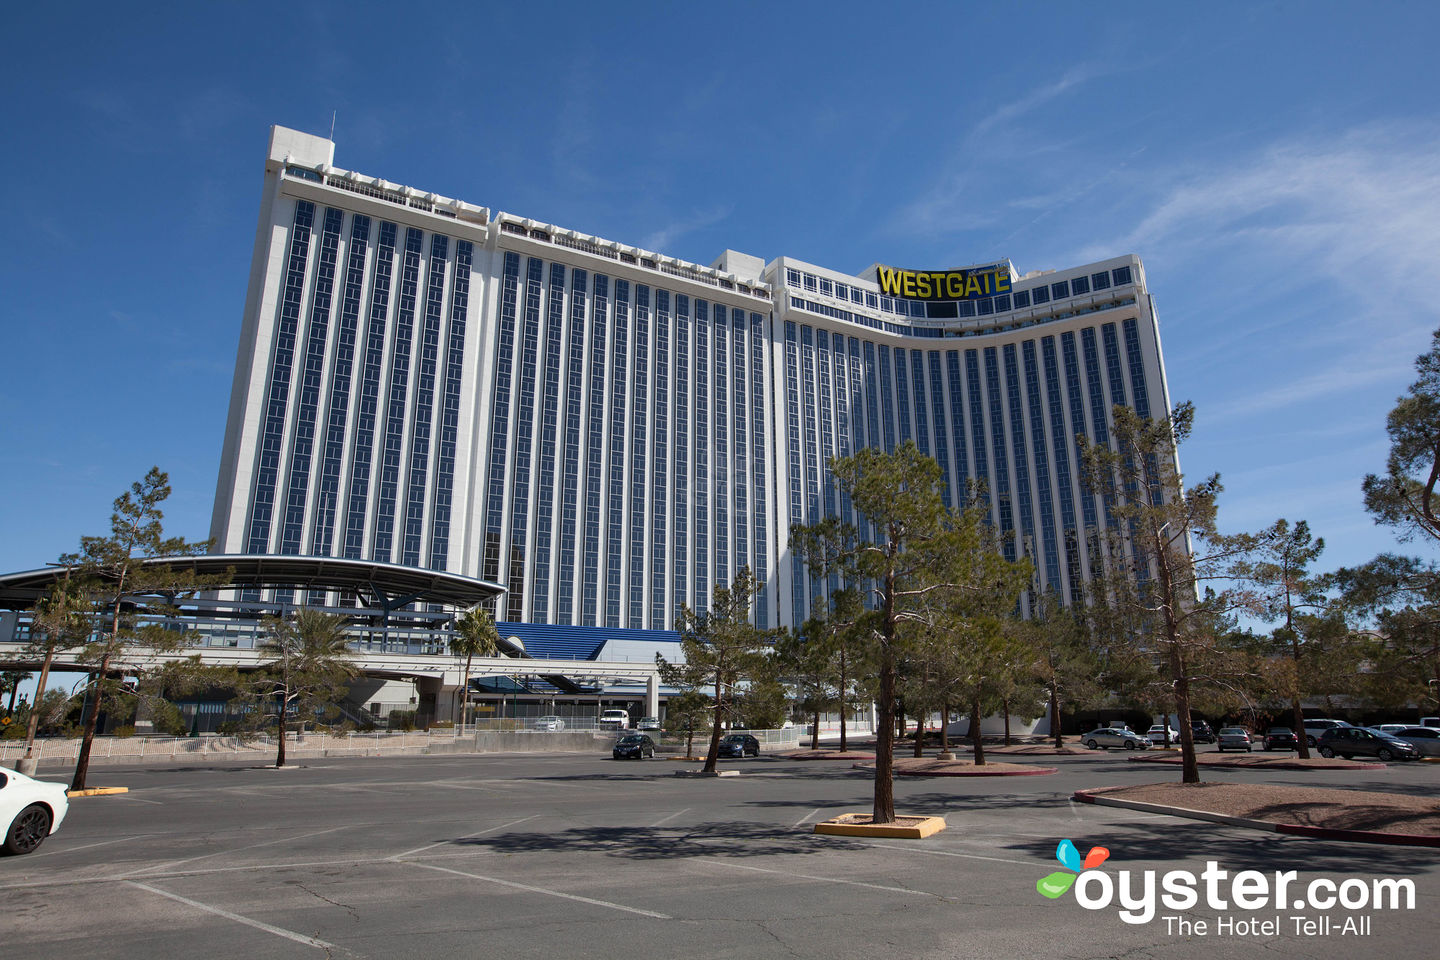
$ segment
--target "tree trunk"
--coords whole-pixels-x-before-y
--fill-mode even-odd
[[[25,758],[32,759],[33,744],[37,734],[39,717],[39,710],[47,685],[49,672],[54,655],[54,648],[47,649],[31,707],[27,727],[27,734]]]
[[[717,770],[718,746],[720,739],[721,724],[724,707],[722,696],[722,681],[717,671],[715,686],[715,703],[711,737],[703,772],[712,773]]]
[[[1008,699],[1002,701],[1002,706],[1004,722],[1004,746],[1011,746],[1010,713]]]
[[[1292,702],[1292,718],[1293,730],[1298,741],[1297,756],[1302,759],[1307,759],[1311,757],[1304,727],[1303,711],[1300,700],[1297,696]]]
[[[1059,711],[1058,687],[1053,681],[1050,685],[1050,716],[1054,745],[1057,750],[1062,747],[1062,740]]]
[[[839,696],[840,724],[840,752],[847,752],[847,730],[846,723],[847,697],[846,693],[847,687],[846,658],[842,651],[839,659],[840,673]]]
[[[278,713],[278,740],[276,768],[282,768],[286,761],[286,722],[287,696],[281,695]]]
[[[969,735],[973,746],[974,763],[978,766],[985,765],[983,742],[980,730],[981,712],[980,700],[976,696],[971,703],[971,710]]]
[[[11,686],[7,714],[13,717],[15,709],[15,705],[18,694],[18,688],[20,680],[17,678]]]
[[[1175,684],[1175,698],[1177,717],[1180,727],[1182,759],[1182,783],[1201,783],[1195,752],[1191,719],[1188,679],[1185,675],[1184,663],[1178,651],[1172,646],[1172,665],[1178,678]]]
[[[925,716],[922,714],[917,720],[915,739],[913,754],[916,759],[923,757],[923,750],[925,731]]]
[[[94,702],[85,719],[81,746],[70,790],[85,790],[90,753],[93,743],[101,702],[101,694],[105,676],[108,670],[110,659],[108,651],[102,658],[95,685]]]
[[[948,741],[948,730],[949,704],[947,700],[942,705],[940,731],[940,752],[942,756],[946,755],[950,753]]]
[[[812,729],[811,746],[811,750],[819,750],[819,730],[821,714],[818,708],[814,713],[814,723]]]

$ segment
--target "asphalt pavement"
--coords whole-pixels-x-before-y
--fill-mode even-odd
[[[671,777],[680,762],[661,760],[618,762],[592,755],[502,755],[308,760],[283,771],[231,765],[104,768],[91,776],[96,785],[129,787],[129,794],[73,800],[64,828],[31,856],[0,859],[0,943],[6,956],[44,958],[267,957],[466,958],[481,956],[565,958],[732,957],[1241,957],[1263,952],[1282,957],[1428,956],[1440,932],[1440,851],[1294,838],[1070,802],[1075,788],[1179,779],[1176,767],[1131,763],[1115,752],[1071,757],[1004,758],[1060,768],[1044,777],[896,779],[897,811],[945,815],[949,829],[924,841],[823,837],[810,833],[816,820],[870,807],[871,778],[842,761],[791,761],[771,757],[727,762],[741,777],[700,780]],[[1147,922],[1126,923],[1114,906],[1087,910],[1073,892],[1050,900],[1036,892],[1037,881],[1064,868],[1056,859],[1056,845],[1068,838],[1082,855],[1097,845],[1110,851],[1102,870],[1121,888],[1141,891],[1146,871],[1203,870],[1212,859],[1224,870],[1296,871],[1300,881],[1399,878],[1414,882],[1415,909],[1212,909],[1159,907]],[[1374,772],[1205,771],[1206,778],[1434,794],[1440,765],[1399,764]],[[1301,931],[1322,917],[1370,920],[1367,932]],[[1248,933],[1249,925],[1274,918],[1276,931]]]

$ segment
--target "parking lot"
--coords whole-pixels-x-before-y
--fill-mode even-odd
[[[0,859],[0,944],[15,957],[368,957],[372,958],[555,957],[1202,957],[1254,955],[1262,944],[1279,956],[1350,957],[1377,949],[1398,956],[1429,956],[1439,933],[1440,850],[1308,840],[1070,802],[1074,788],[1178,779],[1177,768],[1133,763],[1113,752],[1032,760],[1061,770],[1047,777],[898,779],[897,810],[946,816],[950,829],[926,841],[816,837],[808,826],[839,812],[869,810],[870,779],[844,762],[799,762],[770,757],[728,762],[742,777],[696,780],[671,777],[679,762],[662,760],[616,762],[599,755],[503,755],[309,760],[283,771],[219,764],[189,768],[104,767],[91,772],[93,785],[129,786],[129,794],[73,800],[65,828],[29,857]],[[1286,909],[1277,935],[1182,936],[1161,921],[1127,925],[1113,909],[1086,910],[1070,895],[1051,901],[1036,893],[1036,881],[1057,870],[1055,844],[1068,837],[1082,854],[1094,845],[1110,849],[1107,872],[1203,868],[1211,859],[1227,870],[1296,870],[1302,879],[1388,876],[1414,879],[1416,909],[1374,912],[1368,935],[1298,935]],[[1347,772],[1206,771],[1207,777],[1433,794],[1440,765],[1412,764]],[[1189,920],[1217,916],[1203,906],[1182,912]]]

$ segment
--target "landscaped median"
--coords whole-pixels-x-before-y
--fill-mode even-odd
[[[956,776],[960,777],[1045,775],[1057,773],[1057,768],[1000,762],[988,762],[983,765],[978,765],[968,758],[943,759],[928,757],[916,758],[894,758],[892,766],[894,775],[923,776]],[[875,762],[854,763],[854,769],[875,770]]]
[[[1412,795],[1338,789],[1221,782],[1190,784],[1170,782],[1075,791],[1074,800],[1084,802],[1314,838],[1440,848],[1440,800]]]
[[[128,793],[129,787],[96,787],[77,790],[67,790],[67,797],[70,798],[111,795]]]
[[[1214,767],[1229,767],[1292,770],[1348,770],[1357,771],[1386,769],[1386,764],[1354,761],[1341,758],[1325,758],[1321,757],[1301,758],[1297,756],[1253,756],[1249,753],[1237,754],[1196,754],[1197,766]],[[1178,765],[1183,762],[1179,756],[1140,754],[1126,758],[1132,761]]]

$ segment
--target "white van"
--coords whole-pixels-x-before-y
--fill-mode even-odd
[[[601,712],[598,723],[601,729],[612,729],[623,730],[628,729],[630,720],[628,711],[621,709],[606,709]]]

